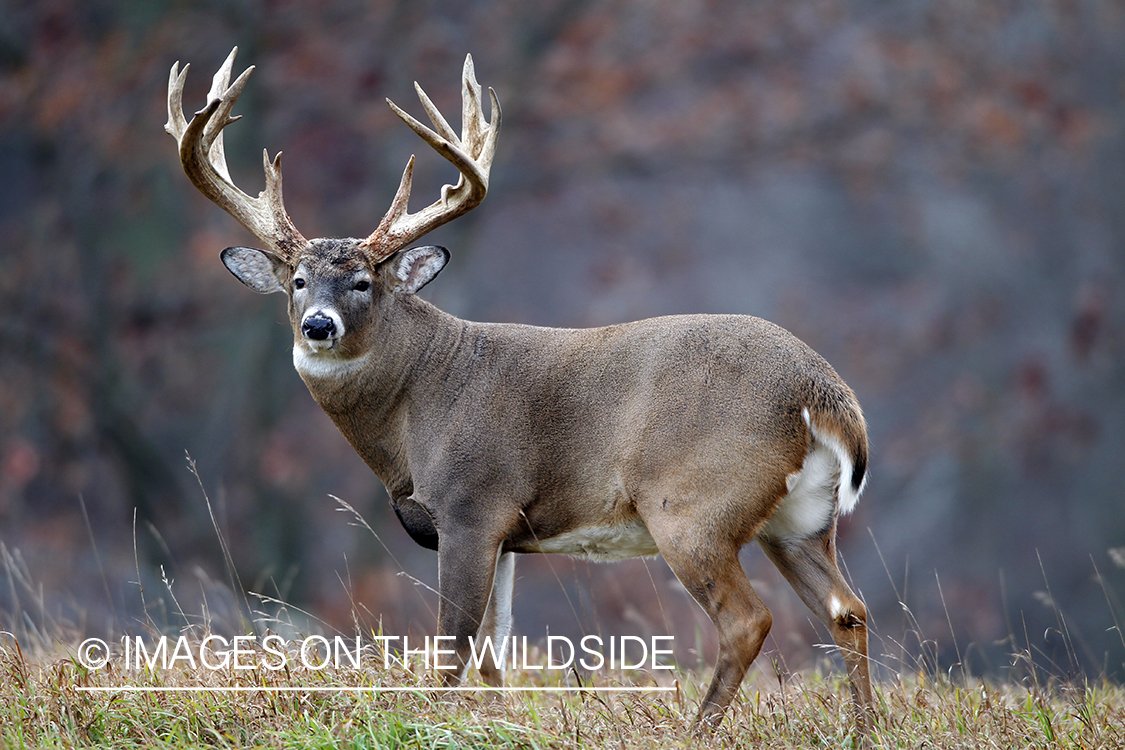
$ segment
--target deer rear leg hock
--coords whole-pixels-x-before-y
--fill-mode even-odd
[[[848,672],[858,734],[865,737],[869,734],[872,721],[872,693],[868,657],[868,638],[865,606],[844,580],[836,561],[834,527],[823,535],[809,539],[781,541],[760,539],[763,549],[809,608],[828,628],[841,654]]]

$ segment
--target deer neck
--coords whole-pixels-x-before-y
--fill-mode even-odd
[[[467,323],[410,294],[387,302],[396,308],[385,310],[377,329],[371,332],[366,354],[354,359],[335,362],[312,362],[294,349],[295,366],[313,397],[372,470],[381,478],[393,497],[410,494],[409,468],[406,464],[406,444],[411,406],[431,399],[451,381],[450,374],[463,365]]]

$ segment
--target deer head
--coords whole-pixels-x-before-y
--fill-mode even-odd
[[[459,137],[416,82],[416,91],[434,129],[429,128],[388,100],[391,109],[425,141],[459,170],[461,176],[456,184],[443,186],[439,199],[416,213],[408,213],[414,158],[409,159],[390,207],[373,232],[364,239],[305,239],[295,227],[284,207],[282,196],[281,152],[272,160],[263,152],[266,187],[255,199],[233,184],[226,162],[222,130],[241,117],[230,114],[254,66],[250,66],[230,84],[235,47],[213,78],[207,105],[187,122],[182,109],[182,94],[189,66],[172,65],[169,80],[167,131],[176,138],[183,169],[196,187],[257,237],[266,248],[230,247],[220,255],[227,268],[249,288],[260,293],[287,292],[295,343],[295,356],[311,368],[355,360],[369,351],[369,340],[381,299],[393,294],[414,294],[436,276],[448,261],[448,252],[436,246],[402,249],[437,227],[473,209],[485,198],[502,115],[495,92],[490,88],[492,120],[486,122],[471,55],[466,57],[462,78],[462,131]]]

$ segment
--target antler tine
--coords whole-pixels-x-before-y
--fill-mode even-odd
[[[458,136],[418,84],[414,84],[422,106],[434,126],[433,131],[387,99],[393,111],[427,143],[458,169],[460,177],[456,185],[444,185],[439,200],[414,214],[407,211],[411,188],[414,157],[410,158],[391,206],[374,232],[361,244],[372,263],[378,263],[402,247],[441,225],[469,211],[481,202],[487,193],[489,173],[502,120],[500,105],[494,91],[490,88],[492,122],[485,121],[481,106],[480,87],[476,80],[471,56],[467,55],[462,78],[462,136]]]
[[[464,65],[462,77],[462,141],[466,144],[472,144],[476,146],[482,143],[480,136],[486,129],[488,124],[484,119],[481,100],[481,88],[475,77],[475,69],[471,55],[467,55]],[[475,158],[479,156],[479,152],[470,151],[470,155]]]
[[[496,142],[499,131],[499,120],[494,128],[485,120],[481,100],[482,89],[475,76],[475,68],[471,55],[467,55],[463,71],[463,130],[462,139],[464,143],[472,145],[469,153],[486,173],[490,167],[494,156]],[[500,110],[495,91],[489,87],[491,110],[497,118]]]
[[[229,213],[260,240],[267,245],[287,264],[295,265],[297,255],[307,242],[294,226],[283,205],[280,152],[271,163],[267,152],[263,153],[266,188],[254,199],[235,186],[229,175],[223,142],[223,128],[242,118],[230,114],[254,67],[249,67],[228,87],[237,46],[232,51],[213,78],[207,105],[193,116],[189,123],[183,115],[182,96],[188,65],[180,73],[177,62],[170,71],[168,103],[169,118],[165,128],[178,142],[182,166],[189,178],[203,194]]]
[[[178,60],[170,69],[168,92],[168,119],[164,129],[179,142],[187,126],[187,122],[182,112],[182,95],[184,85],[190,64],[185,64],[181,73]]]
[[[254,70],[254,66],[250,66],[236,80],[234,87],[228,86],[238,47],[234,47],[220,68],[213,77],[212,84],[208,94],[208,102],[218,98],[223,101],[215,115],[209,122],[204,134],[204,143],[212,144],[207,150],[210,160],[220,175],[233,184],[226,162],[222,128],[240,118],[230,116],[230,112],[241,93],[247,77]],[[230,97],[225,95],[230,91]]]
[[[457,145],[461,146],[461,141],[447,121],[418,83],[414,82],[414,86],[424,110],[438,132],[439,137]],[[412,128],[418,132],[418,126],[433,134],[433,132],[407,114],[405,116],[411,119],[407,122],[413,121]],[[402,112],[392,104],[396,111]],[[403,118],[403,112],[398,115]]]
[[[501,121],[501,109],[495,91],[489,86],[491,111],[495,121],[489,124],[481,151],[477,159],[478,163],[486,173],[490,170],[494,158]]]

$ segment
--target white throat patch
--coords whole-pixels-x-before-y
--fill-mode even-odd
[[[334,379],[347,377],[364,368],[370,355],[366,354],[360,357],[349,359],[342,358],[329,350],[317,351],[309,351],[300,344],[295,344],[293,348],[293,357],[294,367],[301,376],[316,379]]]

